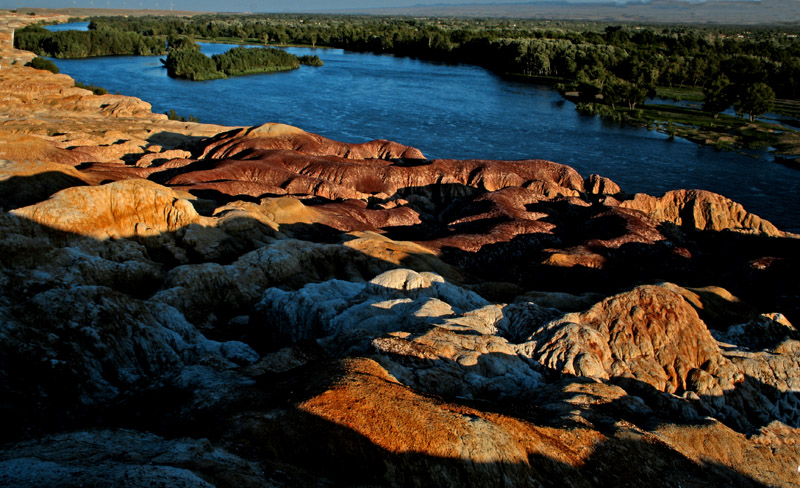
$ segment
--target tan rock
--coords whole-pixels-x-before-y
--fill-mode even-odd
[[[101,239],[140,236],[146,237],[175,231],[182,227],[202,220],[188,201],[181,199],[171,190],[146,180],[126,180],[94,187],[69,188],[56,193],[49,200],[12,211],[13,215],[62,231]]]
[[[633,200],[624,201],[620,206],[642,211],[654,220],[672,223],[676,225],[703,230],[732,230],[753,233],[759,233],[772,236],[781,236],[786,235],[768,221],[748,212],[739,204],[718,194],[702,190],[677,190],[668,192],[660,198],[638,193]]]
[[[591,174],[586,181],[586,186],[587,192],[597,195],[618,195],[621,191],[620,187],[610,179],[596,174]]]

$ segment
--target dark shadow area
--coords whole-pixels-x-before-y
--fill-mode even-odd
[[[432,164],[432,161],[427,159],[396,158],[390,160],[395,166],[402,167],[413,167],[428,166]]]
[[[19,176],[13,176],[0,182],[0,209],[9,210],[26,206],[45,200],[54,193],[67,188],[78,186],[87,186],[84,181],[76,177],[58,171],[48,171],[31,175]]]
[[[344,233],[340,230],[324,224],[314,223],[307,224],[305,223],[295,223],[297,224],[281,225],[279,230],[286,235],[296,239],[311,242],[333,244],[342,242],[345,238]]]
[[[757,482],[722,465],[695,463],[664,444],[615,437],[611,424],[590,416],[594,427],[608,436],[583,458],[575,454],[574,464],[543,454],[530,454],[526,463],[477,462],[388,447],[390,439],[375,440],[385,424],[352,424],[370,417],[347,417],[340,408],[336,422],[305,410],[303,404],[366,375],[347,366],[350,359],[329,358],[315,342],[302,342],[302,365],[283,371],[256,374],[254,385],[239,385],[221,393],[225,401],[202,403],[178,376],[156,375],[122,387],[117,398],[88,408],[79,392],[86,379],[79,372],[49,361],[50,334],[78,337],[80,327],[64,332],[67,317],[38,317],[28,302],[50,287],[63,286],[43,279],[25,288],[7,285],[7,299],[24,335],[21,348],[3,348],[0,360],[0,414],[8,423],[0,437],[6,443],[62,430],[104,427],[134,428],[169,437],[207,438],[267,466],[290,465],[342,484],[399,484],[495,485],[499,479],[554,486],[571,485],[672,486],[676,479],[685,480],[685,486],[762,486]],[[543,220],[556,225],[551,233],[522,233],[505,242],[482,245],[476,253],[454,248],[442,248],[444,260],[470,271],[472,281],[509,281],[524,289],[610,292],[662,279],[695,286],[712,284],[726,287],[759,310],[777,310],[797,316],[797,280],[799,244],[794,240],[721,232],[701,232],[662,226],[658,229],[672,241],[630,242],[608,248],[598,241],[609,240],[630,229],[628,221],[599,205],[588,207],[559,202],[529,210],[549,214]],[[469,203],[479,190],[454,184],[451,188],[421,189],[442,219],[391,232],[422,236],[426,224],[446,238],[481,232],[511,221],[503,215],[450,226],[452,220],[491,211],[485,202]],[[477,419],[485,412],[497,412],[538,427],[560,421],[529,405],[532,394],[520,400],[497,398],[469,401],[404,390],[417,385],[400,385],[383,380],[374,384],[403,395],[416,395],[415,414],[435,408]],[[0,261],[14,280],[25,271],[36,269],[52,248],[79,244],[93,239],[52,229],[6,214],[15,233],[41,242],[29,248],[3,245]],[[345,262],[338,262],[321,253],[304,262],[303,275],[265,285],[296,289],[308,283],[333,279],[366,279],[397,265],[352,251]],[[631,413],[627,404],[600,406],[599,414],[655,426],[665,423],[701,424],[705,410],[689,417],[672,408],[677,401],[696,409],[690,400],[676,400],[642,382],[614,379],[632,395],[640,396],[658,415]],[[232,319],[249,314],[252,303],[231,304],[222,289],[213,303],[195,313],[214,317],[211,328],[202,330],[209,338],[221,340],[241,339],[263,353],[276,349],[268,332]],[[771,402],[800,404],[796,392],[785,393],[748,376],[725,400],[741,412],[747,424],[727,418],[719,419],[743,434],[766,424],[751,401],[757,394]],[[163,273],[137,276],[120,271],[120,277],[97,285],[109,288],[109,295],[146,299],[166,285]],[[142,248],[136,248],[165,271],[182,264],[170,250],[185,229],[172,233],[134,239]],[[226,264],[258,246],[248,232],[231,230],[223,251],[211,258],[185,245],[190,262]],[[607,259],[602,268],[552,266],[542,263],[552,247],[583,247]],[[341,230],[314,223],[282,226],[281,232],[309,242],[338,243],[345,239]],[[397,357],[389,359],[420,370],[446,360]],[[79,364],[81,353],[66,341],[55,359]],[[467,374],[483,372],[494,355],[485,354],[476,366],[449,365]],[[92,242],[92,249],[103,247],[104,259],[115,260],[115,241]],[[252,229],[265,224],[244,218],[230,229]],[[403,419],[396,419],[398,432],[413,437]],[[436,440],[447,423],[425,434]],[[372,417],[384,422],[378,401]],[[564,378],[551,372],[545,375],[548,381],[560,381]],[[130,361],[146,361],[140,350]],[[411,331],[410,339],[425,333],[423,329]],[[206,194],[207,199],[216,201],[222,196]],[[674,254],[677,245],[687,253]]]
[[[260,198],[276,196],[277,195],[264,195],[259,198],[248,195],[229,195],[213,189],[190,189],[189,193],[201,200],[206,200],[212,202],[217,206],[220,206],[237,201],[242,201],[259,204]]]
[[[192,152],[194,155],[200,143],[208,139],[206,136],[191,136],[180,133],[175,133],[166,131],[162,131],[151,135],[146,139],[149,143],[177,149],[183,149]]]

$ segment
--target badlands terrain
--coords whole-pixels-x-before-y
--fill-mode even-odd
[[[241,487],[296,486],[798,486],[800,480],[800,334],[792,324],[800,322],[800,241],[719,194],[681,189],[658,196],[628,194],[611,180],[547,161],[429,160],[417,149],[384,140],[350,145],[272,122],[256,127],[226,127],[166,120],[142,100],[78,89],[71,78],[22,66],[33,54],[13,50],[10,31],[33,19],[4,12],[0,22],[0,262],[0,486],[122,486]]]

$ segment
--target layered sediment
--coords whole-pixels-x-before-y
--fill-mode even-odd
[[[799,240],[719,194],[678,189],[662,196],[630,195],[609,179],[548,161],[428,160],[418,149],[383,140],[351,145],[280,124],[238,128],[169,121],[138,99],[75,89],[70,78],[3,62],[0,72],[0,354],[0,484],[10,486],[303,486],[307,485],[502,486],[794,486],[800,454],[800,332]],[[3,61],[25,53],[2,53]]]

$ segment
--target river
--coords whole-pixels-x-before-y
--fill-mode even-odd
[[[428,158],[547,159],[572,166],[585,177],[594,172],[613,179],[627,192],[643,192],[659,195],[671,189],[694,188],[715,191],[743,204],[746,209],[772,221],[782,229],[800,233],[800,171],[775,163],[767,152],[745,155],[734,152],[722,152],[680,139],[670,140],[663,134],[579,114],[572,103],[564,101],[553,88],[506,80],[478,66],[437,63],[402,57],[351,52],[338,49],[287,48],[293,55],[316,54],[326,63],[320,68],[304,66],[293,71],[200,82],[170,79],[158,58],[125,56],[71,60],[53,59],[61,71],[79,81],[150,102],[155,113],[174,109],[179,115],[195,115],[202,122],[236,126],[280,122],[344,142],[361,142],[373,139],[388,139],[419,148]],[[233,45],[201,43],[202,51],[208,55],[228,50]]]

